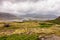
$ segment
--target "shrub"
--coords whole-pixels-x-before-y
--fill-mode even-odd
[[[4,24],[4,27],[10,27],[10,25],[8,24]]]

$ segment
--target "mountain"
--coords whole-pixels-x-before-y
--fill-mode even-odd
[[[60,21],[60,15],[59,17],[54,20],[56,20]]]
[[[9,13],[0,12],[0,20],[10,20],[18,18],[16,16]]]
[[[55,19],[53,20],[49,20],[46,22],[51,22],[55,24],[60,24],[60,16]]]
[[[12,15],[14,14],[8,13],[0,12],[0,20],[8,20],[19,19],[20,20],[25,19],[38,20],[51,20],[57,18],[57,16],[55,15],[49,14],[45,15],[41,14],[31,14],[21,15],[17,17],[17,15]]]
[[[51,20],[57,18],[57,16],[55,15],[49,14],[45,15],[41,14],[28,14],[24,15],[20,15],[21,18],[27,18],[40,20]]]

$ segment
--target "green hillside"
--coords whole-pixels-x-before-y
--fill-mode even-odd
[[[49,20],[48,22],[51,22],[55,24],[60,24],[60,17],[57,18],[53,20]]]

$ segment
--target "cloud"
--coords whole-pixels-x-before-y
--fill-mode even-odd
[[[39,14],[37,13],[44,14],[54,14],[59,16],[60,14],[60,0],[4,0],[6,1],[3,0],[0,6],[0,11],[3,12],[7,12],[15,14],[20,14],[24,15],[22,14],[32,13],[36,13]]]

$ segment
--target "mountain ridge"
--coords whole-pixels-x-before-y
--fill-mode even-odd
[[[16,19],[16,16],[9,13],[0,12],[0,20],[7,20]]]
[[[32,18],[39,19],[42,20],[40,19],[45,20],[51,20],[57,18],[57,16],[55,15],[49,14],[45,15],[39,14],[28,14],[24,15],[20,15],[19,17],[24,18]]]

